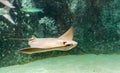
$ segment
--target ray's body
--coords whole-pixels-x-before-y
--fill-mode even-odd
[[[33,35],[31,39],[30,37],[28,44],[28,45],[31,47],[27,48],[20,49],[21,52],[24,53],[29,54],[38,53],[50,51],[57,50],[62,51],[66,51],[71,49],[77,45],[77,42],[73,41],[73,27],[70,28],[70,29],[61,36],[57,38],[37,38],[34,36]]]

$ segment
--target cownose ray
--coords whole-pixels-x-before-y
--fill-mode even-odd
[[[33,37],[29,39],[28,44],[28,45],[31,47],[25,48],[20,49],[21,52],[27,54],[39,53],[44,52],[57,50],[60,51],[65,51],[69,50],[73,48],[77,45],[77,42],[73,40],[73,27],[72,27],[70,28],[69,28],[67,32],[64,33],[64,34],[57,38],[38,38],[34,36],[31,36]]]
[[[15,8],[12,3],[11,4],[8,0],[0,0],[0,4],[1,3],[10,8]],[[10,1],[12,2],[12,0]]]
[[[0,15],[1,15],[11,22],[12,24],[16,24],[15,23],[9,13],[9,12],[11,8],[7,6],[6,6],[2,8],[0,8]],[[15,2],[13,1],[15,0],[11,0],[11,3]]]

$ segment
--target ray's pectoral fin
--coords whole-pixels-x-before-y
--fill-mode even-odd
[[[15,5],[14,7],[12,3],[14,2],[14,0],[10,0],[12,1],[10,2],[7,0],[0,0],[1,3],[9,7],[10,8],[15,8]]]
[[[44,52],[51,51],[55,49],[48,48],[48,49],[36,48],[24,48],[19,50],[22,51],[20,52],[27,54],[39,53]]]
[[[10,9],[9,7],[5,6],[4,9],[6,12],[7,13],[3,14],[3,18],[4,17],[13,24],[15,24],[15,23],[9,13]]]
[[[72,27],[68,29],[69,30],[64,33],[64,34],[59,37],[59,39],[66,40],[72,40],[73,38],[73,27]]]
[[[7,14],[2,15],[13,24],[15,24],[15,23],[9,13]]]

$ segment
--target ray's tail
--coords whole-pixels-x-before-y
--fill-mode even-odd
[[[29,40],[31,38],[9,38],[9,40]]]

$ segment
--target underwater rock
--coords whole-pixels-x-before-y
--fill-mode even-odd
[[[24,8],[31,7],[35,7],[35,4],[33,0],[21,0],[21,6]]]
[[[117,32],[120,36],[120,24],[118,24],[117,27]]]
[[[57,28],[57,26],[55,24],[55,19],[54,19],[50,17],[46,17],[46,16],[42,18],[39,20],[39,26],[42,26],[44,29],[43,28],[44,35],[44,37],[54,34],[57,34],[58,33]],[[44,32],[46,31],[50,32],[49,33],[45,32],[47,33]],[[44,30],[45,28],[46,30],[44,31]]]
[[[66,0],[69,8],[72,13],[77,14],[77,13],[79,14],[78,15],[83,12],[84,12],[86,8],[86,5],[85,2],[86,4],[85,0]],[[81,12],[79,13],[77,12]]]

